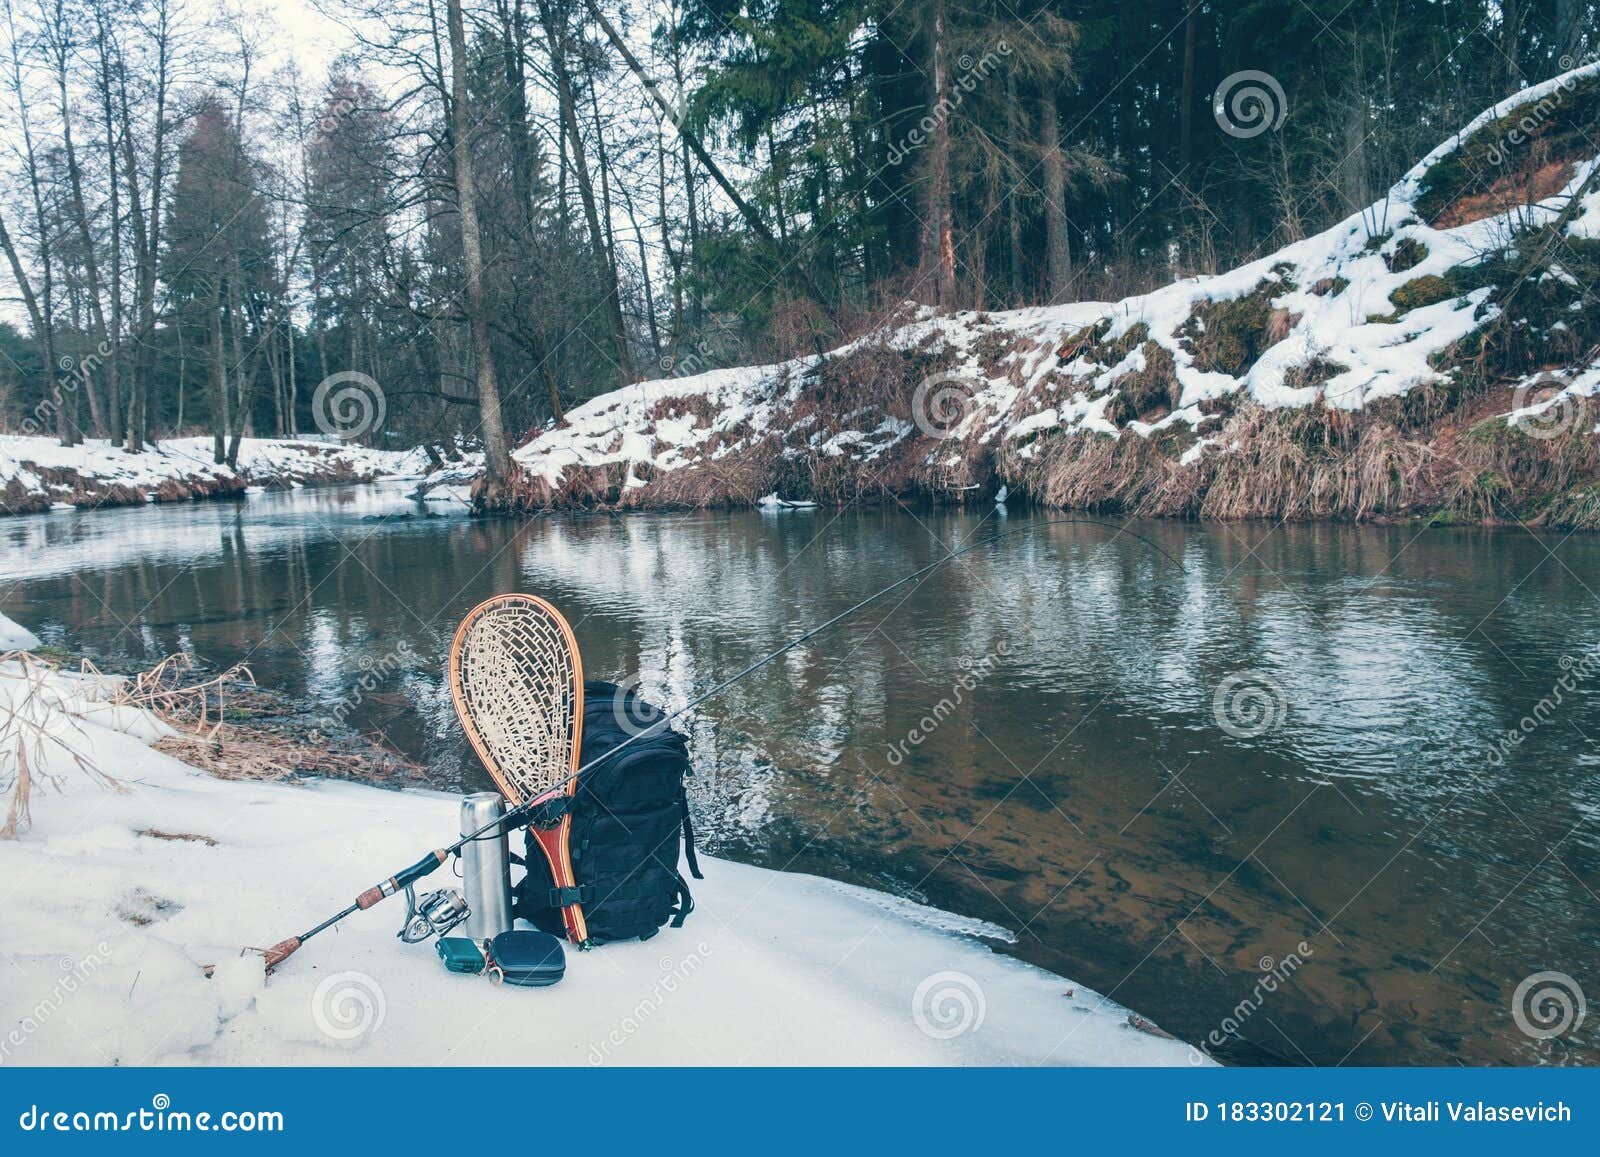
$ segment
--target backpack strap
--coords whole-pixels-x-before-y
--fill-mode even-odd
[[[671,927],[680,928],[694,909],[694,904],[692,896],[688,887],[681,875],[674,870],[672,874],[676,883],[679,898],[679,902],[672,912]],[[696,878],[702,878],[696,871]]]
[[[680,791],[681,823],[685,857],[692,876],[696,879],[704,879],[697,860],[692,823],[686,791]],[[680,875],[678,883],[686,898],[689,893]],[[692,900],[688,908],[692,910]]]
[[[545,906],[552,908],[566,908],[571,906],[593,903],[595,896],[595,889],[592,885],[561,887],[548,889]]]

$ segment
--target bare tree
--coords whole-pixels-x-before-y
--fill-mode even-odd
[[[55,308],[55,249],[51,231],[52,215],[47,211],[44,185],[29,111],[30,97],[24,82],[24,49],[11,0],[4,0],[9,50],[8,84],[17,110],[22,146],[22,158],[33,214],[35,245],[40,270],[38,290],[33,289],[10,231],[2,233],[8,262],[20,287],[41,352],[45,379],[45,396],[53,411],[57,436],[65,447],[83,441],[75,419],[75,383],[66,390],[61,385],[57,352]]]
[[[471,147],[472,121],[469,112],[468,66],[461,0],[447,0],[447,18],[451,57],[451,83],[450,120],[452,125],[454,177],[466,286],[466,306],[477,362],[477,393],[485,459],[484,488],[478,499],[481,505],[492,510],[506,504],[513,467],[503,425],[500,394],[487,318],[474,160]]]

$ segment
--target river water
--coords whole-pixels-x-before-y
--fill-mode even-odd
[[[1177,1035],[1242,1063],[1600,1063],[1600,1014],[1545,1038],[1536,994],[1568,981],[1526,978],[1561,972],[1600,999],[1600,654],[1600,540],[1504,530],[1131,523],[1126,533],[1039,516],[888,510],[565,517],[522,522],[424,516],[394,486],[256,496],[244,501],[0,519],[0,609],[52,643],[123,663],[187,649],[217,665],[246,661],[260,682],[312,700],[422,762],[434,787],[486,787],[461,738],[440,676],[454,623],[481,598],[514,589],[546,595],[573,621],[590,677],[629,678],[668,707],[966,539],[1033,525],[891,596],[839,629],[796,650],[700,710],[693,724],[694,804],[701,841],[723,855],[881,888],[1011,928],[1017,954],[1112,995]]]

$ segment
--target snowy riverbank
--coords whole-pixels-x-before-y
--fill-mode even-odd
[[[55,672],[31,682],[14,663],[0,672],[0,787],[15,778],[20,725],[32,721],[51,737],[24,747],[34,778],[31,825],[0,845],[0,939],[9,974],[0,991],[0,1064],[980,1064],[1210,1064],[1193,1048],[1134,1027],[1127,1010],[1073,983],[990,950],[982,939],[1001,930],[867,890],[705,858],[706,880],[696,883],[697,910],[686,926],[646,941],[569,954],[567,977],[556,988],[522,991],[444,972],[429,945],[405,946],[395,938],[404,902],[395,899],[312,942],[269,979],[245,945],[263,946],[308,926],[453,831],[455,798],[431,792],[393,792],[319,779],[300,785],[218,780],[146,745],[168,730],[153,715],[108,703],[115,682]],[[107,787],[76,761],[80,756],[117,780]]]
[[[214,463],[212,439],[201,437],[167,439],[136,454],[93,438],[73,447],[63,447],[53,438],[0,434],[0,514],[37,512],[60,506],[89,507],[134,505],[151,501],[175,501],[240,494],[254,487],[273,489],[422,476],[431,466],[423,450],[385,451],[327,441],[246,438],[241,441],[237,469]]]
[[[587,401],[514,453],[528,477],[515,502],[525,508],[609,506],[651,509],[756,504],[763,494],[833,503],[915,497],[987,501],[998,488],[1052,506],[1189,517],[1398,518],[1441,515],[1470,522],[1515,517],[1556,526],[1600,526],[1600,455],[1592,397],[1600,388],[1600,329],[1590,288],[1600,267],[1600,190],[1590,178],[1599,162],[1587,126],[1600,102],[1600,63],[1590,63],[1503,100],[1435,148],[1378,201],[1330,228],[1231,271],[1187,278],[1123,300],[941,316],[911,306],[882,329],[824,354],[634,384]]]

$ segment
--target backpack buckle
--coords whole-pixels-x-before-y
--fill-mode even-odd
[[[587,885],[556,888],[550,889],[547,895],[547,906],[553,908],[563,908],[578,904],[586,904],[592,902],[594,891],[593,887]]]
[[[562,793],[545,800],[533,807],[530,812],[531,825],[542,830],[548,830],[558,826],[571,809],[572,797]]]

